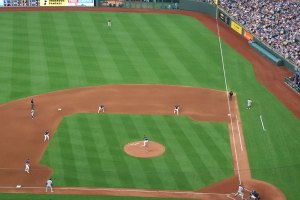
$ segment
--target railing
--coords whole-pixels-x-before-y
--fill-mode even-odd
[[[290,78],[286,77],[285,79],[285,83],[293,89],[300,94],[300,88],[295,82],[290,80]]]

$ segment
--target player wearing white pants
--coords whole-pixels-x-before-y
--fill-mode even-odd
[[[107,21],[108,28],[109,27],[113,26],[112,25],[112,23],[110,19]]]
[[[149,141],[148,137],[145,135],[144,136],[144,142],[143,146],[146,147]]]
[[[252,104],[252,100],[250,99],[248,99],[247,102],[247,109],[251,109]]]
[[[238,190],[236,194],[234,195],[237,196],[237,195],[241,196],[242,200],[244,200],[244,192],[243,194],[244,187],[240,184],[238,188]]]
[[[49,139],[49,131],[47,129],[44,134],[44,143],[47,139],[49,142],[50,137]]]
[[[177,104],[174,109],[174,114],[178,115],[179,113],[179,106]]]
[[[30,162],[28,158],[25,162],[25,172],[30,173]]]
[[[52,186],[52,182],[51,178],[47,180],[46,185],[46,192],[47,192],[49,188],[52,193],[53,191]]]
[[[31,118],[33,119],[35,115],[35,110],[33,108],[31,111]]]
[[[103,114],[105,110],[104,109],[104,105],[100,105],[98,109],[98,113],[102,112]]]

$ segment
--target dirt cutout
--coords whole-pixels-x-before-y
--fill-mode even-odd
[[[135,141],[137,142],[132,142],[125,145],[124,147],[124,151],[129,155],[134,157],[143,158],[149,158],[158,156],[162,155],[165,151],[165,147],[162,145],[156,142],[150,141],[148,143],[145,147],[144,145],[144,141]]]
[[[3,123],[0,127],[1,138],[0,143],[0,156],[2,160],[0,164],[0,192],[31,193],[45,193],[44,186],[45,182],[51,175],[51,170],[45,166],[41,166],[39,162],[49,143],[43,141],[43,132],[48,128],[50,132],[50,139],[64,116],[68,116],[77,113],[97,113],[100,104],[105,105],[105,113],[151,114],[164,115],[174,115],[173,110],[176,103],[180,105],[180,115],[185,115],[194,120],[227,122],[229,126],[232,155],[235,176],[198,191],[183,191],[128,189],[69,187],[55,187],[55,193],[62,194],[83,194],[133,196],[164,197],[215,199],[225,199],[232,198],[238,184],[237,180],[241,179],[246,188],[257,189],[263,198],[275,200],[285,198],[282,192],[276,188],[266,183],[253,180],[250,173],[247,153],[245,146],[236,97],[230,102],[232,115],[228,115],[227,92],[209,89],[181,86],[159,85],[107,85],[101,86],[79,88],[48,93],[34,97],[36,109],[36,116],[32,120],[30,114],[30,103],[31,97],[10,102],[0,106],[0,119]],[[24,173],[24,162],[28,157],[31,161],[31,174]],[[22,189],[15,189],[16,185],[22,185]],[[57,108],[62,108],[61,112]],[[235,123],[231,123],[233,119]]]

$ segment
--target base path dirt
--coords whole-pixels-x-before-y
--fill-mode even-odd
[[[45,193],[44,183],[51,175],[51,169],[40,165],[39,163],[49,143],[44,141],[43,132],[48,128],[50,132],[50,139],[64,116],[68,116],[77,113],[97,113],[100,104],[105,105],[105,113],[151,114],[162,115],[174,115],[173,110],[176,104],[180,104],[180,115],[185,115],[194,120],[203,121],[216,121],[229,123],[230,139],[235,177],[230,177],[226,180],[198,191],[175,191],[132,189],[119,188],[115,189],[109,188],[55,187],[55,193],[62,194],[85,194],[131,196],[171,197],[186,198],[217,199],[228,199],[236,189],[239,181],[242,180],[244,185],[249,188],[258,190],[264,199],[285,199],[283,193],[275,187],[263,182],[256,183],[251,177],[247,153],[244,142],[242,127],[236,127],[241,123],[239,115],[236,96],[230,102],[231,108],[229,116],[227,96],[226,92],[209,89],[181,86],[159,85],[107,85],[101,86],[79,88],[53,92],[35,96],[36,115],[33,120],[30,115],[30,103],[31,97],[10,102],[0,106],[0,119],[2,123],[0,127],[1,138],[0,145],[0,192],[33,193]],[[24,162],[28,157],[31,161],[31,174],[24,173]],[[22,189],[15,189],[16,185],[22,185]],[[239,123],[231,123],[233,119]],[[149,147],[154,144],[150,140]],[[236,129],[240,130],[239,135]]]

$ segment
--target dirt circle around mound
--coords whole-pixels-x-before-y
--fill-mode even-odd
[[[142,141],[134,141],[136,142],[131,142],[125,145],[124,147],[124,151],[129,155],[134,157],[143,158],[149,158],[158,156],[162,155],[165,151],[165,147],[157,142],[149,141],[146,147],[142,146],[144,145],[144,142]]]

